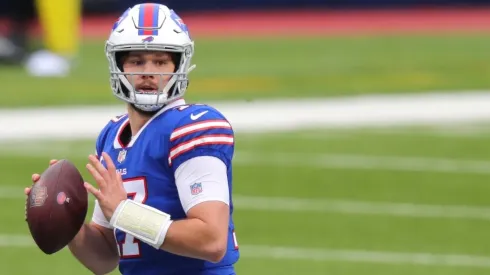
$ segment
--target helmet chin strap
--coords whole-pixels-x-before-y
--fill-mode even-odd
[[[132,104],[134,108],[139,109],[141,111],[146,112],[150,112],[150,113],[158,111],[164,107],[165,106],[164,104],[160,105],[144,105]]]

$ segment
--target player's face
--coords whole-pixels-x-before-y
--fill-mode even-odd
[[[152,73],[156,75],[136,74],[127,76],[128,80],[133,83],[136,90],[151,93],[160,90],[164,87],[171,77],[171,75],[157,75],[158,74],[173,73],[175,69],[175,65],[172,59],[171,54],[163,52],[151,52],[135,51],[129,53],[123,61],[123,69],[125,73]]]

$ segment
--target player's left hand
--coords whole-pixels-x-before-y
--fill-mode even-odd
[[[123,181],[120,173],[118,173],[112,160],[108,154],[104,152],[102,156],[107,165],[107,170],[102,164],[95,155],[89,155],[89,162],[86,167],[97,183],[99,189],[97,189],[89,183],[85,181],[84,185],[88,192],[94,195],[98,201],[101,209],[107,220],[111,220],[113,214],[120,203],[122,201],[127,199],[127,194],[124,188]]]

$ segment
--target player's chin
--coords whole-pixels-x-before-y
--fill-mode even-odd
[[[135,105],[136,104],[131,103],[130,105],[132,109],[133,109],[138,113],[141,115],[148,117],[151,117],[159,112],[161,110],[149,111],[142,110]]]

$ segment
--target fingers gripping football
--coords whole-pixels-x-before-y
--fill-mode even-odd
[[[28,195],[32,187],[32,185],[36,183],[40,178],[40,174],[33,174],[31,177],[32,183],[31,187],[26,187],[24,190],[25,195]],[[58,161],[57,159],[53,159],[49,161],[49,166],[56,164]]]
[[[110,220],[114,212],[121,201],[127,199],[127,194],[124,188],[122,177],[116,170],[114,163],[109,155],[105,152],[101,154],[106,163],[107,168],[93,155],[88,156],[89,162],[86,166],[87,169],[93,177],[99,188],[99,190],[86,181],[84,185],[88,192],[94,195],[98,201],[102,211],[107,219]]]
[[[28,196],[30,192],[32,187],[40,178],[40,174],[33,174],[31,177],[32,184],[31,187],[28,187],[24,188],[24,193],[27,197]],[[49,166],[53,165],[59,161],[56,159],[51,159],[49,162]],[[25,208],[25,221],[27,221],[27,201],[26,199]]]
[[[33,185],[29,188],[25,188],[24,192],[27,196],[25,213],[28,226],[32,236],[40,249],[47,254],[55,253],[67,245],[76,235],[82,226],[86,217],[88,205],[88,195],[83,185],[83,178],[75,165],[68,160],[51,160],[49,166],[41,175],[37,174],[33,174],[31,178]]]

